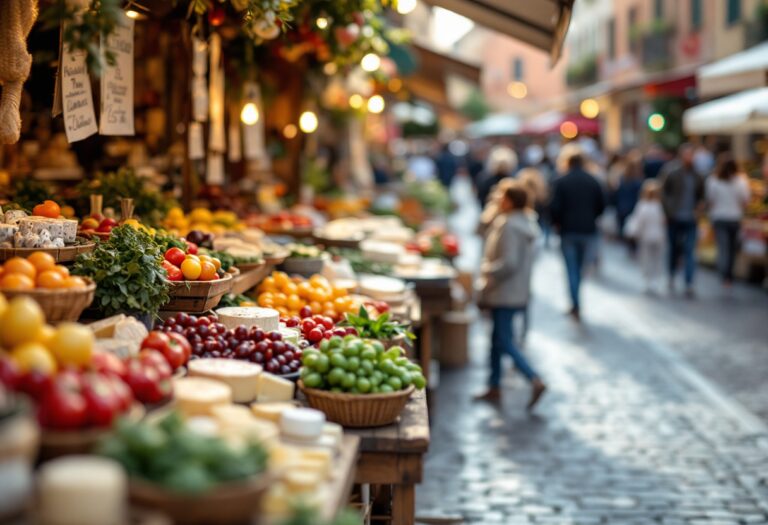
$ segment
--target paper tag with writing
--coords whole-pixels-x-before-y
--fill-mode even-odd
[[[101,38],[102,61],[105,65],[101,79],[101,100],[100,133],[104,135],[134,135],[134,20],[126,16],[122,15],[113,33],[107,39]],[[112,65],[108,64],[105,56],[109,51],[113,54],[116,62]]]
[[[85,51],[69,51],[65,45],[61,57],[62,79],[61,83],[65,130],[67,139],[70,143],[82,140],[98,132],[94,108],[91,87],[87,69]]]
[[[203,159],[205,155],[204,147],[203,126],[197,122],[192,122],[189,124],[188,137],[188,153],[189,159],[194,160]]]

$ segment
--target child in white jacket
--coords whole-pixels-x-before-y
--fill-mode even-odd
[[[626,227],[627,235],[635,239],[638,245],[640,263],[645,282],[646,292],[653,293],[657,291],[657,284],[663,275],[664,259],[664,250],[666,234],[666,219],[660,199],[660,186],[656,180],[646,180],[642,187],[640,200],[627,221]]]

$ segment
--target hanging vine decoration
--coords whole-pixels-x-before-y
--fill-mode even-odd
[[[104,60],[110,65],[114,64],[115,58],[112,52],[101,54],[99,46],[99,37],[106,38],[113,33],[122,15],[120,0],[91,0],[87,8],[83,10],[75,5],[71,5],[67,0],[55,0],[41,13],[40,18],[45,29],[56,29],[60,26],[64,27],[62,35],[63,44],[68,46],[69,51],[84,51],[86,55],[86,62],[89,70],[99,76],[104,66]]]

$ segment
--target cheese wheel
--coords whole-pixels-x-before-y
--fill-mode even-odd
[[[316,471],[312,471],[297,468],[287,471],[284,475],[283,480],[289,492],[298,493],[306,492],[314,490],[322,481],[322,477],[320,473]]]
[[[405,252],[405,248],[401,245],[389,242],[372,240],[365,240],[360,245],[363,258],[370,261],[383,263],[396,264],[400,258]]]
[[[243,325],[249,328],[255,326],[267,332],[279,331],[279,312],[275,309],[255,307],[227,307],[215,310],[220,322],[230,329],[234,329],[238,326]]]
[[[376,300],[384,301],[400,299],[405,292],[406,288],[405,284],[402,280],[384,276],[365,276],[360,279],[359,287],[361,295],[366,295]]]
[[[271,403],[257,403],[251,405],[251,410],[254,416],[258,418],[278,423],[283,412],[297,407],[292,403],[284,403],[273,402]]]
[[[188,365],[188,376],[202,377],[219,381],[229,386],[232,391],[232,397],[235,402],[247,403],[256,399],[258,384],[258,377],[262,371],[261,366],[251,362],[220,358],[204,358],[190,361]]]
[[[214,406],[232,403],[232,390],[228,385],[222,382],[200,377],[184,377],[174,379],[174,395],[177,406],[182,413],[188,417],[199,415],[211,415]]]
[[[309,408],[293,408],[283,412],[280,419],[280,429],[282,434],[290,438],[297,438],[309,440],[317,439],[322,434],[325,421],[325,415],[321,412],[317,410]]]
[[[258,402],[286,402],[290,401],[294,398],[295,388],[295,384],[290,381],[268,373],[261,373],[258,378],[258,389],[256,398]]]
[[[256,418],[248,407],[241,405],[222,405],[213,407],[212,414],[221,427],[222,434],[226,436],[232,436],[236,435],[243,439],[256,439],[262,442],[267,442],[277,439],[279,435],[279,431],[278,427],[274,422]]]
[[[38,488],[39,498],[37,503],[38,521],[39,525],[123,525],[127,519],[127,481],[124,469],[116,461],[96,456],[73,455],[57,459],[44,463],[40,470]]]

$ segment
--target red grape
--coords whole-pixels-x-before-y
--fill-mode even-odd
[[[312,328],[306,336],[308,340],[312,343],[315,343],[323,339],[324,335],[321,329],[319,328]]]

